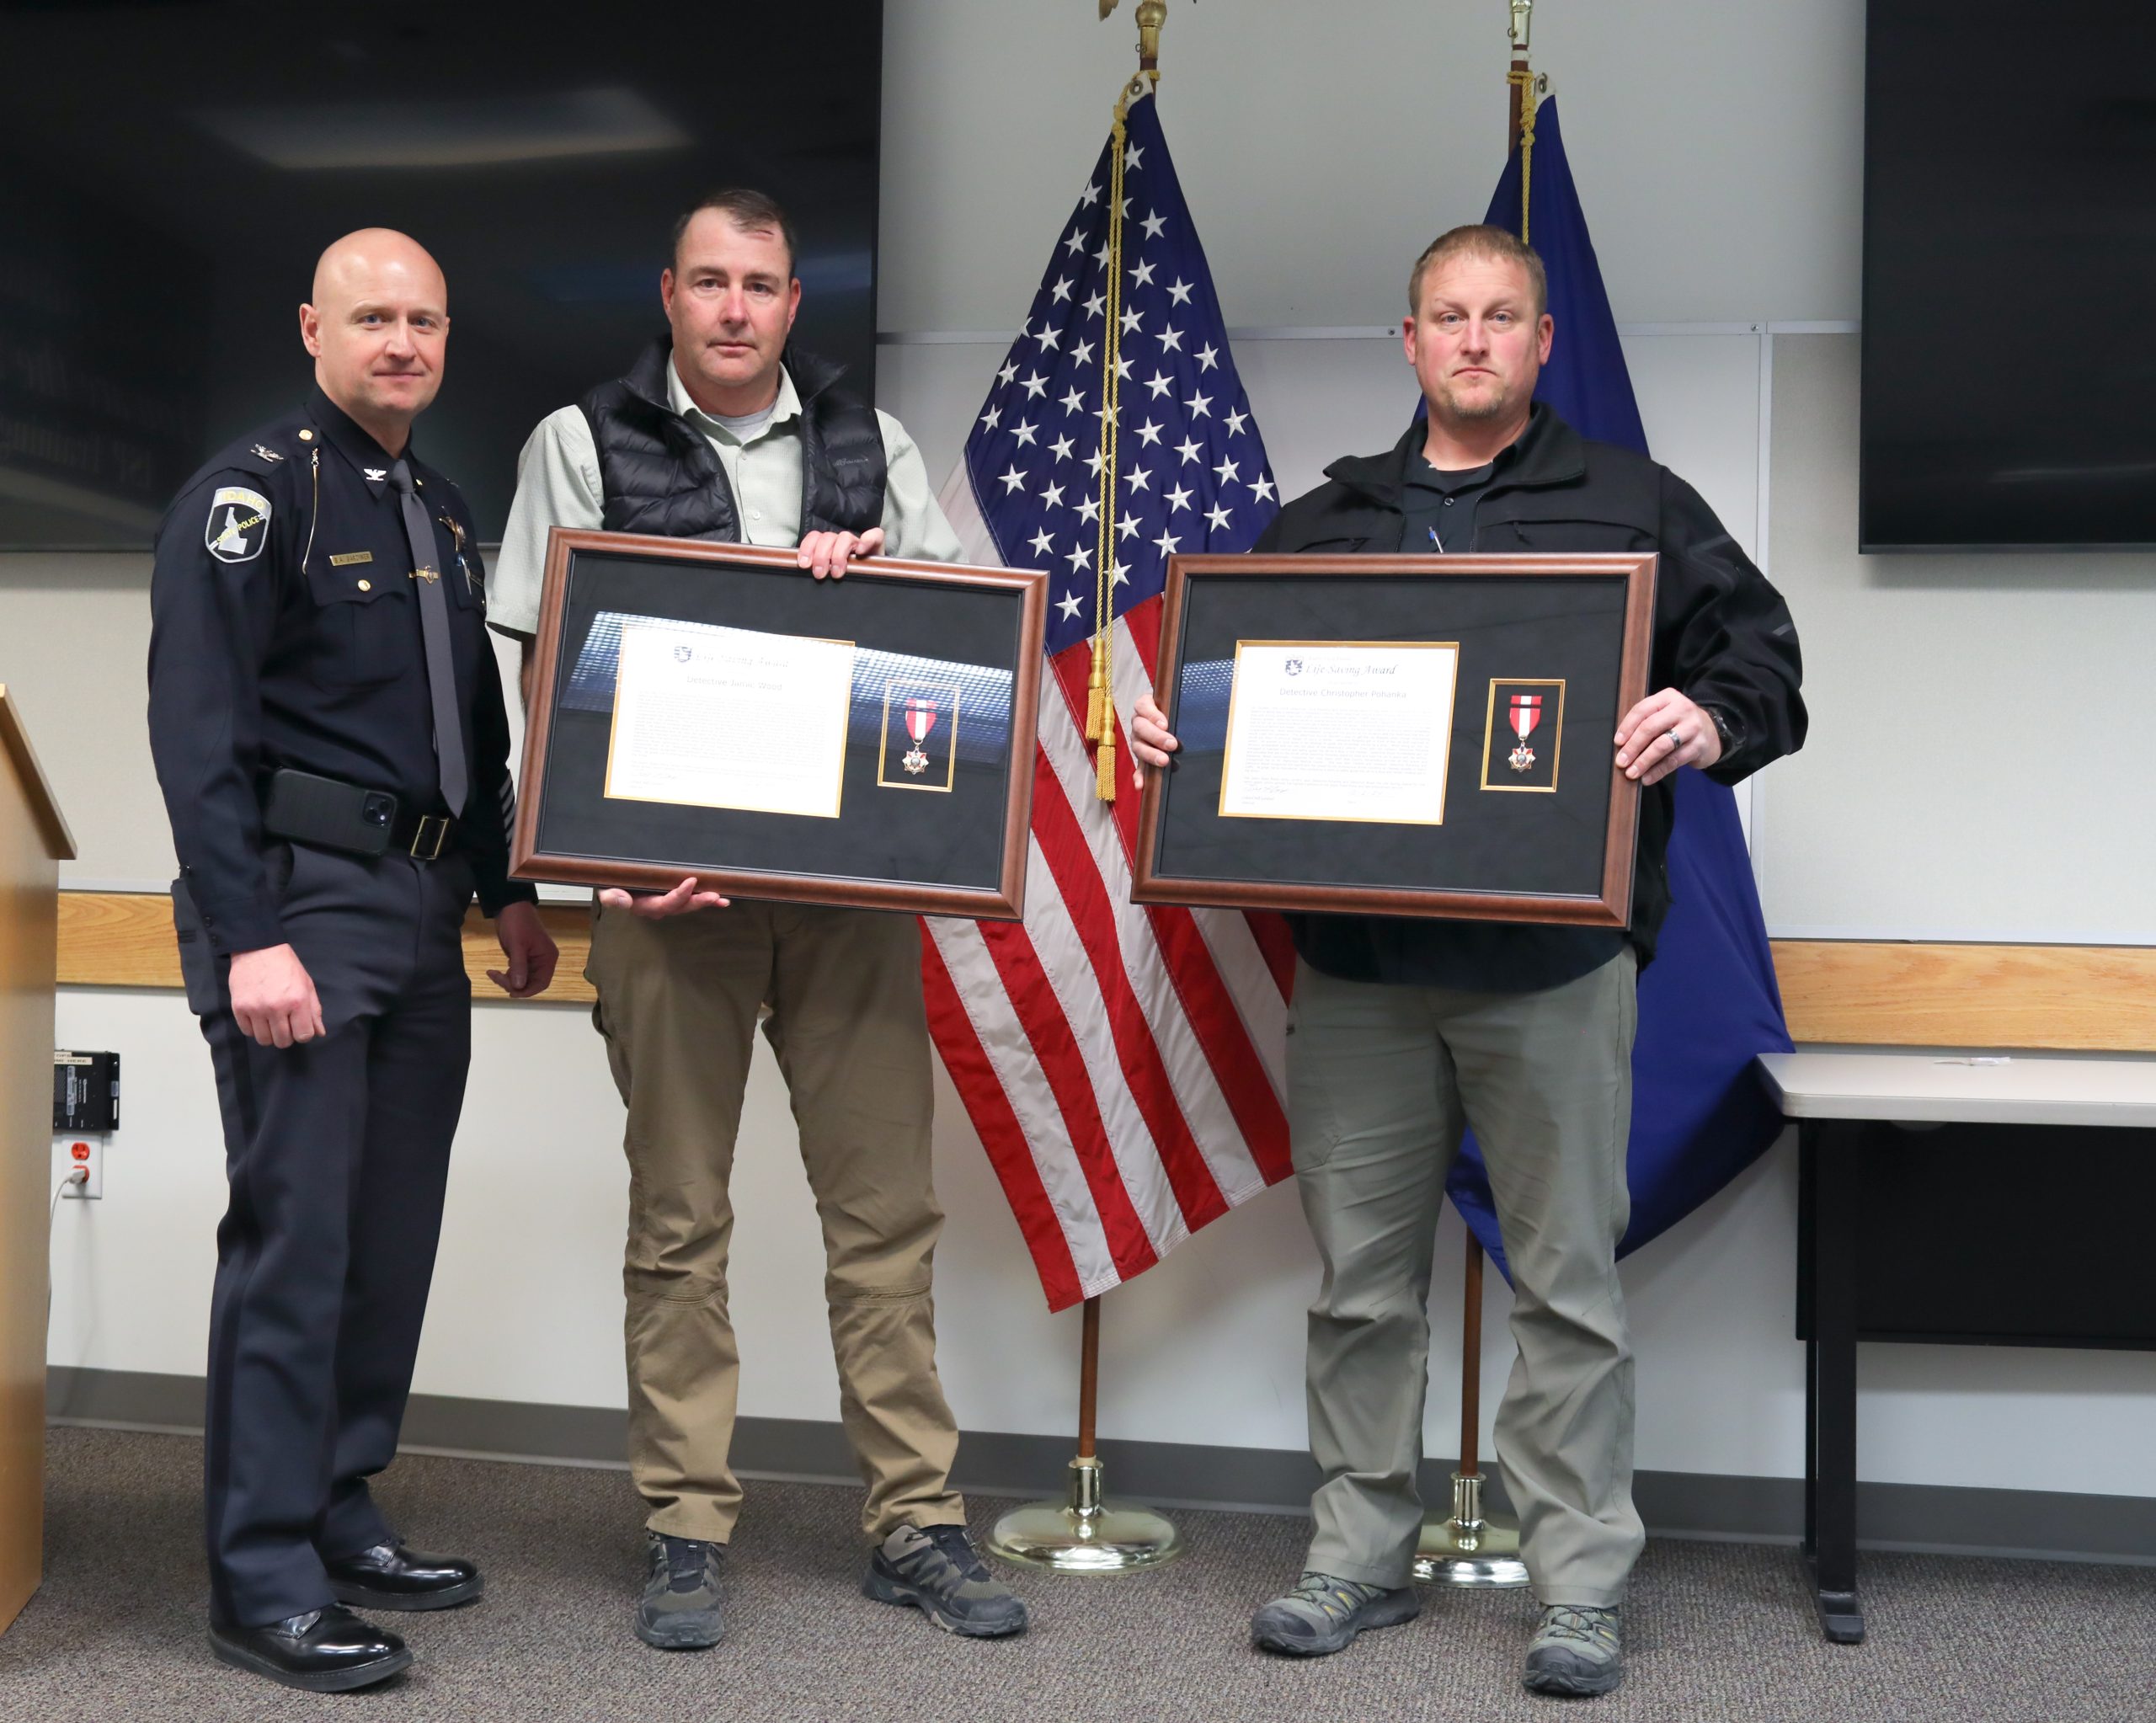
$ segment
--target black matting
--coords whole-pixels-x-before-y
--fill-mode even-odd
[[[1205,575],[1188,579],[1171,727],[1182,745],[1165,790],[1154,864],[1157,876],[1285,884],[1598,895],[1602,887],[1627,589],[1625,576],[1406,575]],[[1460,648],[1444,824],[1435,826],[1219,817],[1230,670],[1237,640],[1456,641]],[[1523,793],[1481,788],[1491,681],[1557,679],[1566,680],[1558,781],[1554,793]],[[1500,701],[1492,781],[1508,776],[1503,762],[1513,743]],[[1532,739],[1539,752],[1551,739],[1546,724]]]
[[[536,850],[541,854],[768,872],[997,890],[1000,882],[1014,689],[1009,669],[1022,650],[1023,593],[980,587],[939,587],[854,571],[841,580],[815,581],[805,571],[744,563],[697,564],[580,551],[571,557]],[[834,819],[616,800],[603,796],[611,719],[612,669],[602,627],[595,645],[595,623],[625,615],[856,642],[857,660],[840,815]],[[960,682],[963,691],[949,792],[878,784],[886,680],[892,659],[912,661],[906,669]],[[740,739],[715,738],[713,746],[744,745]],[[894,759],[885,775],[902,776]]]

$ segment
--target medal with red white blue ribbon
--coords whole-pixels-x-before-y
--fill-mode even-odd
[[[1536,756],[1527,740],[1537,726],[1540,718],[1543,696],[1538,694],[1514,693],[1510,696],[1508,714],[1519,743],[1508,757],[1508,763],[1514,772],[1527,773],[1534,770]]]
[[[931,761],[921,745],[934,728],[937,714],[933,701],[913,696],[906,701],[904,713],[905,728],[915,745],[903,756],[902,763],[909,774],[917,776],[926,771]]]

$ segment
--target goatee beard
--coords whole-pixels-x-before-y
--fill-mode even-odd
[[[1502,417],[1509,408],[1510,392],[1508,389],[1499,391],[1472,401],[1464,402],[1455,394],[1448,393],[1447,404],[1455,417],[1465,421],[1485,421]]]

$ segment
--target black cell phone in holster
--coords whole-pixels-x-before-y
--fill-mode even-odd
[[[395,795],[295,770],[280,768],[270,776],[264,802],[264,830],[271,836],[369,856],[381,856],[389,848],[400,803]]]

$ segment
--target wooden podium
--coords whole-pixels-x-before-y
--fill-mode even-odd
[[[41,1581],[51,1078],[56,956],[57,862],[74,856],[73,842],[30,748],[18,708],[0,684],[0,1632],[19,1614]]]

